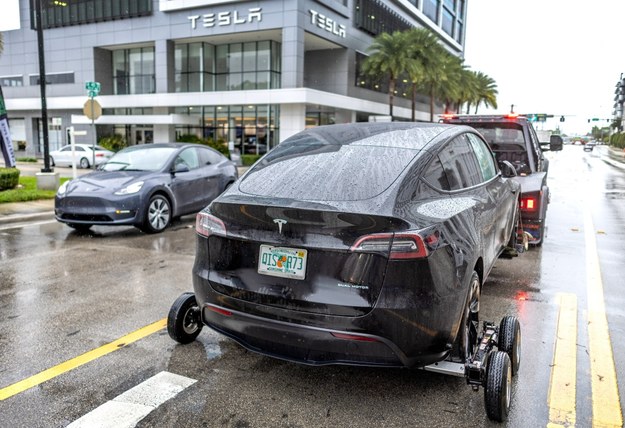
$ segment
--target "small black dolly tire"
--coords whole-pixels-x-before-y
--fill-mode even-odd
[[[520,324],[517,318],[513,316],[506,316],[500,321],[498,346],[499,350],[507,353],[511,361],[511,366],[512,376],[515,376],[519,369],[521,358],[521,335]]]
[[[201,331],[203,326],[200,317],[200,311],[193,293],[187,292],[178,297],[172,306],[169,312],[167,322],[167,330],[170,337],[179,343],[183,344],[187,344],[195,340]]]
[[[485,407],[488,418],[498,422],[503,422],[507,419],[509,411],[511,399],[511,381],[512,377],[510,360],[507,353],[500,351],[496,351],[491,353],[488,364],[484,392]]]

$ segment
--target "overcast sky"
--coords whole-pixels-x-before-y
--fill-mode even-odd
[[[546,123],[543,129],[552,129],[559,125],[565,133],[586,133],[593,126],[586,121],[594,117],[605,119],[612,117],[615,85],[625,68],[625,2],[621,0],[527,0],[521,1],[499,0],[468,0],[465,52],[465,62],[471,69],[484,72],[496,81],[498,88],[498,112],[509,112],[512,103],[517,113],[544,113],[557,115],[557,119]],[[566,115],[564,124],[559,122],[560,115]],[[608,125],[606,120],[594,124]],[[489,112],[480,107],[479,113]]]

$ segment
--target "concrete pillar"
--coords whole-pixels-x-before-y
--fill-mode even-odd
[[[280,106],[280,142],[284,141],[287,138],[305,129],[305,120],[306,108],[305,104],[289,104]]]
[[[283,28],[282,35],[282,53],[281,84],[282,88],[296,88],[303,87],[304,83],[304,42],[305,33],[303,27],[293,26]],[[297,14],[295,14],[293,21],[284,21],[287,22],[293,22],[297,26]]]
[[[170,40],[157,40],[155,43],[155,79],[156,93],[165,93],[174,92],[174,87],[175,83],[174,76],[174,69],[175,51],[174,42]]]
[[[352,123],[356,122],[356,112],[354,111],[349,110],[337,109],[335,113],[335,123],[337,124],[341,124]]]

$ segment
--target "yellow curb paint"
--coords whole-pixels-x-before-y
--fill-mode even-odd
[[[94,360],[126,346],[165,328],[167,324],[167,319],[165,318],[154,323],[144,327],[120,338],[112,342],[64,362],[23,380],[15,383],[4,388],[0,389],[0,401],[4,400],[74,369]]]
[[[571,427],[575,425],[576,419],[576,359],[577,349],[576,345],[577,335],[577,296],[569,293],[562,293],[558,295],[559,306],[560,306],[557,325],[555,346],[548,399],[549,411],[549,423],[547,427],[553,428],[558,427]]]
[[[615,427],[622,428],[623,420],[611,343],[606,315],[602,281],[593,223],[589,208],[584,209],[584,218],[586,257],[588,313],[588,329],[592,393],[593,427]]]

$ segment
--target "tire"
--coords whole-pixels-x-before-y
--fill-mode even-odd
[[[486,412],[489,419],[499,422],[503,422],[507,419],[509,412],[511,397],[511,379],[512,377],[510,360],[507,353],[500,351],[494,351],[489,357],[486,378],[486,384],[484,390],[484,399]]]
[[[144,220],[140,228],[147,233],[159,233],[166,229],[170,225],[172,217],[171,209],[171,205],[168,199],[162,195],[158,194],[151,197],[145,210]]]
[[[79,232],[84,233],[90,230],[91,226],[92,225],[86,224],[81,224],[71,223],[67,223],[68,226],[74,229]]]
[[[49,165],[53,167],[55,166],[54,160],[52,156],[49,156]]]
[[[170,337],[179,343],[184,344],[188,344],[195,340],[201,331],[203,326],[200,317],[200,311],[193,293],[187,292],[179,296],[173,304],[169,312],[167,320],[167,330]]]
[[[81,157],[79,164],[80,168],[84,169],[88,169],[90,166],[89,160],[88,159],[83,157],[82,159]]]
[[[516,317],[512,316],[506,316],[501,320],[499,328],[498,346],[499,350],[505,352],[509,356],[511,363],[511,368],[512,376],[515,376],[519,369],[521,360],[521,336],[520,323]]]
[[[473,270],[469,285],[469,291],[462,318],[462,323],[456,339],[456,350],[455,355],[459,356],[461,362],[466,362],[475,354],[478,343],[479,325],[479,314],[480,286],[479,275]]]

